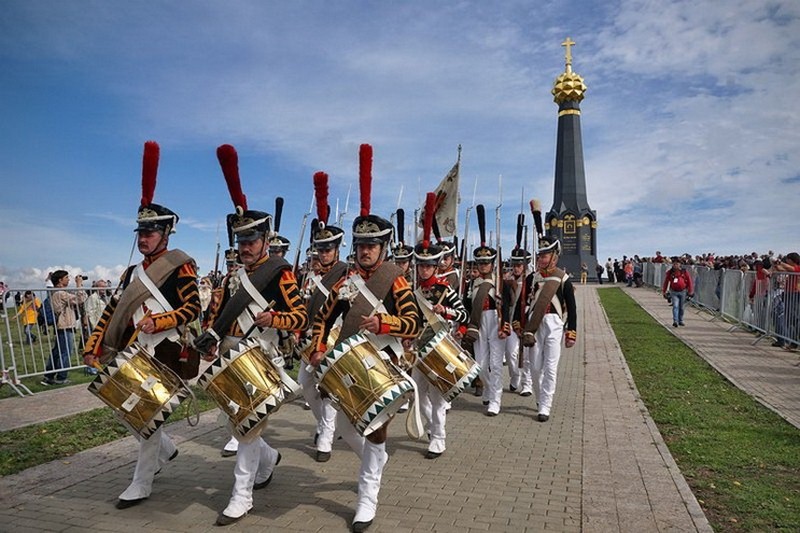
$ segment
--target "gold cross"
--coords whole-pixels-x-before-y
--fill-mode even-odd
[[[573,41],[568,36],[565,41],[560,44],[566,48],[566,64],[571,66],[572,61],[571,46],[577,44]]]

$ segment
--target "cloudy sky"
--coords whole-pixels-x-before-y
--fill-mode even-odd
[[[573,64],[589,88],[581,110],[589,205],[599,214],[598,247],[601,258],[630,254],[774,251],[783,253],[799,248],[796,212],[800,186],[800,120],[795,101],[800,87],[800,2],[731,0],[725,2],[645,0],[461,2],[273,1],[99,1],[6,0],[0,20],[0,157],[1,280],[40,286],[44,273],[57,266],[101,277],[115,276],[131,257],[135,213],[139,202],[143,142],[153,138],[162,148],[155,201],[174,208],[182,217],[171,243],[195,256],[203,273],[213,266],[218,229],[231,205],[214,149],[225,142],[238,149],[243,186],[251,207],[272,210],[275,196],[286,197],[282,232],[296,242],[303,213],[309,209],[312,174],[319,169],[331,174],[331,200],[343,209],[348,186],[355,186],[347,220],[355,210],[359,143],[374,145],[374,212],[389,216],[404,185],[403,208],[413,210],[420,194],[433,188],[455,162],[457,144],[462,144],[462,218],[478,179],[478,200],[494,211],[499,174],[503,176],[505,234],[510,242],[521,196],[540,198],[546,210],[552,204],[557,110],[549,90],[564,67],[563,39],[574,39]]]

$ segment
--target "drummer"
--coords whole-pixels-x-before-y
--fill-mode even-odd
[[[336,319],[342,315],[343,321],[339,339],[345,339],[363,330],[375,335],[376,343],[391,345],[396,357],[402,353],[402,347],[396,339],[416,337],[418,331],[419,313],[412,291],[399,268],[384,260],[391,240],[392,225],[388,220],[370,213],[370,200],[372,149],[370,145],[361,145],[360,160],[361,209],[353,224],[353,241],[355,248],[355,264],[348,277],[335,285],[315,320],[313,334],[318,350],[311,356],[311,364],[318,366],[325,355],[327,337]],[[365,531],[375,518],[383,469],[389,457],[385,451],[388,422],[364,438],[359,436],[355,428],[341,411],[337,415],[337,428],[347,442],[361,458],[356,509],[351,529],[355,532]],[[357,298],[358,294],[350,292],[358,279],[366,281],[365,289],[371,293],[365,298]],[[383,302],[377,311],[370,300]]]
[[[318,216],[311,228],[313,262],[316,266],[307,277],[309,297],[307,303],[308,321],[311,326],[334,285],[347,275],[347,264],[339,259],[339,250],[345,232],[338,227],[327,225],[330,212],[328,201],[328,175],[322,171],[314,174],[314,184]],[[298,375],[298,381],[302,385],[304,397],[317,422],[314,443],[316,447],[316,462],[326,462],[330,459],[336,424],[336,410],[333,406],[329,397],[322,398],[312,371],[308,371],[308,364],[302,363]],[[311,328],[305,333],[310,343],[313,332]]]
[[[435,194],[429,193],[425,209],[423,228],[423,238],[414,249],[417,287],[415,293],[420,306],[426,306],[442,320],[439,324],[429,324],[420,336],[420,343],[431,338],[437,327],[444,327],[448,332],[454,325],[459,326],[467,322],[468,316],[465,308],[456,291],[434,273],[444,252],[441,247],[430,242],[430,222],[435,205]],[[428,429],[430,440],[425,459],[435,459],[445,451],[446,432],[445,427],[448,404],[440,392],[416,366],[411,374],[418,386],[421,410],[428,423]],[[427,316],[423,311],[422,316]]]
[[[122,296],[110,300],[84,347],[84,362],[88,367],[107,362],[134,340],[154,351],[155,357],[184,379],[196,377],[200,358],[188,359],[184,344],[188,340],[184,329],[200,315],[200,304],[195,261],[181,250],[168,250],[170,233],[174,233],[179,216],[166,207],[153,203],[159,152],[156,142],[149,141],[145,144],[142,189],[142,202],[138,210],[136,233],[137,247],[143,258],[141,262],[126,269],[121,279]],[[140,439],[138,459],[131,484],[119,497],[116,507],[121,510],[139,504],[150,496],[155,473],[178,454],[177,448],[161,425],[148,439]]]
[[[210,311],[209,328],[194,343],[202,353],[215,353],[219,342],[219,353],[225,353],[242,341],[244,337],[261,339],[266,344],[277,345],[277,331],[290,331],[307,328],[307,316],[299,289],[290,265],[284,259],[268,256],[271,216],[266,212],[247,209],[246,199],[238,183],[238,158],[232,146],[223,144],[217,151],[236,210],[234,215],[228,217],[230,228],[236,239],[240,261],[243,266],[237,273],[239,285],[236,295],[245,290],[249,298],[233,298],[228,283],[224,283],[225,291],[220,302]],[[234,472],[234,485],[228,505],[218,516],[216,524],[222,526],[229,525],[243,518],[253,506],[253,490],[263,489],[271,482],[275,466],[280,462],[281,454],[273,448],[260,435],[253,438],[240,439]]]

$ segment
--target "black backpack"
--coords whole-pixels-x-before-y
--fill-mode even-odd
[[[56,326],[55,314],[53,310],[51,300],[49,296],[44,300],[38,315],[37,321],[40,326]]]

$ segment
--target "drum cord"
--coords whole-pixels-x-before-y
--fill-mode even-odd
[[[186,418],[187,422],[190,427],[194,427],[198,425],[200,420],[200,414],[199,403],[195,395],[193,390],[187,386],[186,389],[189,393],[189,397],[187,401],[187,411]],[[194,411],[194,423],[192,420],[192,415]]]

